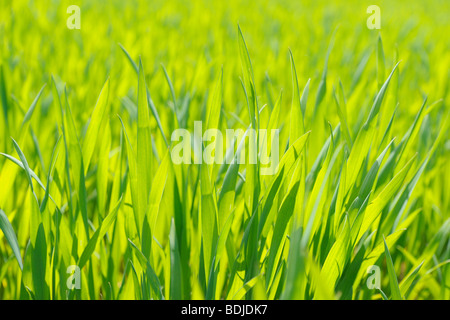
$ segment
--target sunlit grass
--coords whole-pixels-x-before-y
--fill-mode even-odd
[[[236,0],[221,3],[201,1],[135,1],[81,2],[81,30],[69,30],[66,25],[68,3],[48,1],[1,3],[0,22],[0,231],[0,299],[450,299],[449,244],[450,225],[449,50],[448,2],[380,2],[383,23],[380,31],[366,29],[368,3],[360,2],[283,1],[247,3]],[[273,175],[263,175],[263,163],[239,163],[235,148],[222,150],[234,160],[223,164],[195,163],[200,156],[192,143],[192,164],[175,164],[171,156],[173,130],[186,129],[194,135],[194,121],[203,121],[202,133],[208,129],[279,129],[279,168]],[[71,265],[80,268],[80,289],[67,287],[70,275]],[[258,135],[255,139],[263,141],[261,148],[270,148],[270,137]],[[374,274],[370,270],[379,270],[379,287],[373,287]]]

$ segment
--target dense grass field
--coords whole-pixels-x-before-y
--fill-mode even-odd
[[[138,1],[0,1],[0,299],[450,299],[450,42],[449,1],[266,1]],[[219,143],[218,135],[206,139],[208,129],[242,131],[228,143]],[[368,5],[380,6],[381,29],[368,29]],[[69,5],[80,7],[80,29],[68,29]],[[218,163],[201,158],[208,149],[215,157],[231,160]],[[178,132],[189,134],[181,153]],[[268,171],[267,155],[276,168]],[[237,161],[246,150],[244,161]]]

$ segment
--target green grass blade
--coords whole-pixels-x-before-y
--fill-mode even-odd
[[[291,145],[303,134],[305,130],[303,117],[304,113],[302,110],[300,96],[300,91],[295,64],[292,52],[289,50],[291,65],[292,78],[293,88],[293,96],[290,114],[290,123],[289,140]]]
[[[385,250],[386,260],[389,277],[389,281],[391,290],[392,299],[395,300],[402,300],[402,296],[400,290],[398,282],[393,263],[388,247],[386,243],[386,240],[383,238]]]
[[[96,247],[99,239],[102,239],[113,224],[116,220],[119,209],[122,203],[122,199],[121,197],[115,205],[113,209],[103,221],[100,227],[96,231],[92,237],[89,241],[81,256],[77,265],[80,269],[84,267],[87,262],[90,258]]]
[[[6,215],[3,210],[0,209],[0,228],[5,236],[5,237],[12,249],[21,270],[23,269],[23,263],[17,238],[13,228]]]
[[[102,122],[105,116],[108,104],[109,95],[110,87],[110,79],[108,78],[105,83],[101,91],[91,116],[89,124],[84,141],[82,148],[83,162],[85,171],[84,174],[86,174],[91,160],[92,155],[98,139],[99,131],[102,125]]]
[[[42,88],[40,90],[36,97],[32,103],[30,107],[25,115],[21,127],[22,125],[22,129],[26,123],[30,120],[32,116],[38,101],[46,85],[45,83]]]

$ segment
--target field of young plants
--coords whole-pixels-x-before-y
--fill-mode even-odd
[[[380,299],[450,299],[450,20],[450,1],[268,1],[182,1],[112,1],[0,0],[0,300],[29,299]],[[380,7],[380,29],[369,29],[370,4]],[[230,139],[224,139],[228,130],[235,130]],[[74,4],[80,11],[67,9]]]

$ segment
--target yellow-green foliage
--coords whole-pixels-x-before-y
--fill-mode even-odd
[[[0,0],[0,295],[2,299],[450,299],[450,201],[449,78],[450,62],[449,1],[377,1],[381,11],[381,30],[366,27],[368,1],[179,1],[18,1]],[[203,121],[203,129],[279,129],[280,164],[275,175],[261,175],[262,164],[210,164],[176,164],[171,160],[172,132],[183,127],[194,135],[194,121]],[[74,4],[80,6],[80,30],[67,28],[67,7]],[[81,289],[67,287],[72,266],[79,266]],[[373,288],[370,270],[379,270],[380,287]],[[259,135],[257,139],[266,142],[270,138]]]

